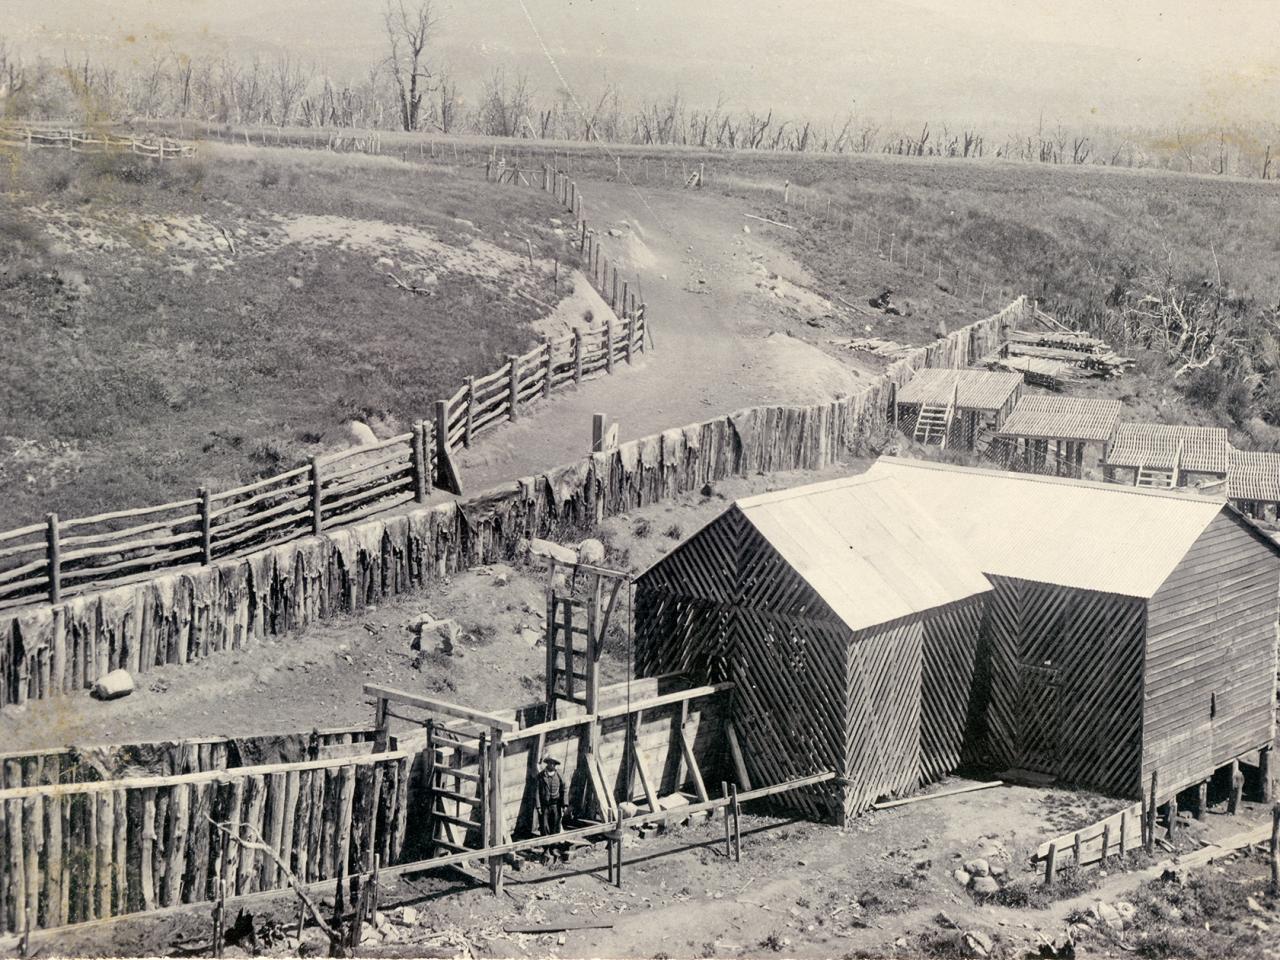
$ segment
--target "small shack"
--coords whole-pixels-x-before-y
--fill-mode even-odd
[[[902,431],[919,443],[973,449],[977,439],[984,430],[993,432],[999,430],[1021,396],[1023,378],[1019,373],[958,369],[927,368],[917,371],[911,380],[897,389],[893,412],[896,423]]]
[[[1007,469],[1067,477],[1101,479],[1100,465],[1106,459],[1107,449],[1117,429],[1122,406],[1119,400],[1051,395],[1022,396],[996,435],[997,456]]]
[[[967,694],[973,688],[980,620],[990,583],[945,532],[891,483],[857,477],[787,490],[739,501],[639,577],[636,584],[636,669],[642,677],[677,672],[707,682],[734,681],[733,721],[750,780],[771,783],[830,769],[841,778],[790,798],[805,814],[842,823],[883,796],[903,793],[956,769],[977,709]]]
[[[1165,424],[1123,423],[1118,426],[1104,465],[1105,478],[1110,481],[1144,487],[1170,488],[1222,481],[1227,477],[1231,448],[1225,428]]]
[[[1023,768],[1110,793],[1137,798],[1154,770],[1166,791],[1206,781],[1219,768],[1241,760],[1266,767],[1275,730],[1276,626],[1280,610],[1280,548],[1219,498],[886,458],[880,459],[866,476],[891,481],[956,540],[993,583],[983,630],[983,669],[988,679],[982,736],[984,752],[995,767]]]
[[[1256,519],[1277,522],[1280,506],[1280,454],[1257,451],[1242,451],[1232,449],[1226,483],[1228,499],[1243,513]]]

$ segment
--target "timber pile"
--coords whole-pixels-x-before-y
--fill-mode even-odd
[[[1071,376],[1072,366],[1057,360],[1050,360],[1032,357],[1005,357],[995,355],[984,358],[981,363],[986,369],[1022,373],[1025,383],[1046,388],[1059,392],[1064,389],[1065,384],[1078,379]]]
[[[432,582],[463,569],[508,558],[522,538],[558,539],[569,526],[589,525],[650,503],[672,499],[732,475],[821,468],[888,431],[887,409],[892,390],[928,366],[965,366],[988,351],[1027,308],[1023,297],[1001,312],[899,359],[857,395],[815,405],[756,407],[650,436],[469,498],[360,522],[199,566],[158,573],[146,580],[0,614],[0,708],[86,689],[111,669],[126,668],[136,677],[161,665],[185,663],[257,643],[409,591],[429,590]]]
[[[894,341],[873,338],[829,339],[830,344],[843,347],[852,351],[890,360],[897,360],[911,353],[916,348]]]
[[[1137,364],[1135,359],[1118,355],[1106,342],[1080,333],[1061,331],[1018,331],[1009,332],[999,351],[1001,358],[1020,357],[1056,362],[1090,371],[1097,376],[1108,378],[1120,376]]]

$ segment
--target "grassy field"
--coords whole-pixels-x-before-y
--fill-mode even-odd
[[[570,266],[573,255],[554,227],[555,201],[538,191],[493,189],[471,175],[444,167],[407,166],[396,159],[242,147],[206,146],[198,159],[158,166],[130,158],[72,157],[50,151],[12,155],[0,168],[0,396],[0,529],[39,519],[49,509],[66,516],[188,497],[202,483],[219,489],[279,471],[310,455],[349,444],[345,423],[362,419],[383,435],[398,432],[460,386],[465,375],[489,372],[508,352],[522,352],[536,339],[531,324],[547,315],[567,285],[552,280],[551,256]],[[426,292],[416,295],[394,284],[388,273]],[[529,265],[526,238],[538,254],[537,267]]]

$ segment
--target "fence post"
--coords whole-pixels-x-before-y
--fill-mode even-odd
[[[467,376],[466,381],[466,399],[467,403],[465,424],[463,440],[464,447],[471,447],[474,427],[475,390],[474,381],[474,376]]]
[[[623,318],[626,318],[629,309],[628,305],[629,299],[629,286],[628,282],[624,280],[622,284],[622,295],[621,299],[622,313]]]
[[[587,239],[588,227],[587,223],[584,219],[581,223],[580,252],[581,253],[585,252]]]
[[[606,415],[602,413],[593,414],[592,425],[592,453],[604,451],[604,438],[606,419]]]
[[[517,419],[518,415],[517,407],[518,403],[518,395],[519,359],[517,355],[508,355],[509,371],[509,420],[513,421]]]
[[[427,498],[427,491],[429,467],[426,461],[425,450],[425,428],[422,420],[416,420],[413,425],[412,430],[411,451],[415,489],[415,501],[423,504]]]
[[[543,386],[543,397],[549,397],[552,389],[553,357],[554,346],[549,338],[544,341],[544,345],[546,354],[545,369],[545,374]]]
[[[624,328],[626,340],[625,345],[625,358],[628,365],[633,364],[633,348],[635,337],[635,320],[633,315],[626,313],[624,323]]]
[[[614,364],[614,348],[613,325],[611,319],[607,319],[605,324],[606,356],[606,372],[612,375]]]
[[[1280,803],[1276,803],[1272,810],[1272,829],[1270,845],[1271,896],[1280,896]]]
[[[56,605],[60,602],[61,590],[60,549],[59,522],[57,513],[51,512],[46,515],[47,529],[47,546],[48,588],[49,602]]]
[[[198,496],[200,500],[199,509],[201,524],[201,553],[202,563],[208,566],[212,561],[211,497],[208,487],[199,487]]]
[[[319,458],[313,456],[310,460],[310,475],[312,507],[312,526],[314,535],[321,535],[323,528],[322,505],[322,484]]]
[[[612,269],[611,299],[609,304],[616,314],[618,306],[619,283],[616,265]]]
[[[574,328],[573,339],[574,380],[576,384],[581,382],[583,370],[582,349],[582,337],[581,328]]]

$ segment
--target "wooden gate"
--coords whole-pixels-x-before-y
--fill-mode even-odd
[[[1021,738],[1020,765],[1026,769],[1046,773],[1056,773],[1058,766],[1058,736],[1060,725],[1059,703],[1060,671],[1055,667],[1024,664],[1020,668],[1019,712]]]

